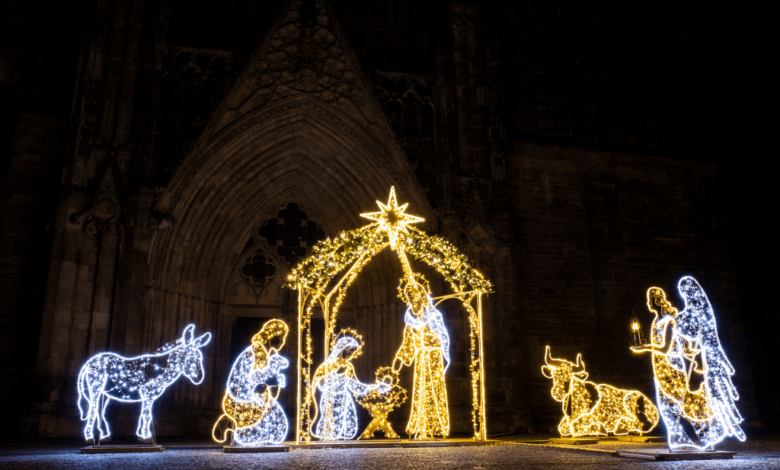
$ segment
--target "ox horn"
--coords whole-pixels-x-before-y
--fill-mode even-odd
[[[577,360],[576,364],[572,370],[572,374],[575,374],[580,373],[585,371],[585,365],[583,360],[582,362],[581,354],[577,354]]]
[[[547,347],[546,345],[545,359],[545,363],[549,366],[556,367],[560,367],[563,361],[559,359],[555,359],[551,357],[551,354],[549,344]]]

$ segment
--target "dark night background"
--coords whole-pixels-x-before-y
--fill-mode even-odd
[[[718,164],[721,208],[727,222],[731,252],[759,416],[765,426],[777,429],[780,424],[780,376],[776,348],[780,341],[780,318],[773,304],[777,276],[773,268],[776,256],[773,200],[777,201],[773,142],[775,93],[774,48],[770,49],[770,13],[763,2],[690,0],[683,2],[599,2],[600,8],[620,10],[604,28],[605,62],[612,64],[608,76],[613,83],[600,83],[604,96],[611,89],[648,88],[644,110],[673,122],[675,140],[668,144],[617,143],[602,135],[587,139],[507,126],[506,140],[590,150],[602,150]],[[92,2],[71,2],[0,0],[0,298],[0,388],[4,404],[12,407],[3,420],[3,433],[15,437],[20,420],[43,398],[44,380],[34,375],[55,226],[63,195],[72,189],[61,184],[63,171],[74,160],[77,112],[73,113],[74,91],[84,79],[77,64],[95,6]],[[170,8],[169,41],[234,51],[234,69],[224,73],[224,80],[204,85],[204,92],[215,99],[208,106],[180,97],[183,111],[205,121],[260,42],[285,2],[278,0],[211,5],[173,0],[148,3]],[[364,16],[399,3],[350,0],[331,0],[333,9],[354,49],[361,67],[376,80],[373,70],[434,74],[434,47],[424,45],[415,51],[408,41],[384,44],[380,32],[374,35]],[[164,186],[204,124],[180,131],[166,115],[170,104],[164,82],[157,129],[146,130],[160,136],[152,179],[140,183],[131,171],[124,188],[126,199],[140,187]],[[492,2],[460,2],[482,9],[485,29],[495,28],[499,46],[527,26],[491,16]],[[569,27],[576,28],[577,12],[587,11],[587,2],[565,1],[516,3],[547,12],[557,10],[575,18]],[[576,35],[559,39],[552,21],[546,37],[544,22],[534,25],[537,40],[549,41],[551,51],[569,50]],[[578,89],[577,76],[562,65],[552,71],[563,89]],[[434,18],[446,1],[429,1],[408,8]],[[419,19],[410,21],[434,43],[439,30]],[[136,131],[147,116],[138,114],[132,123]],[[139,71],[137,93],[143,93],[144,78]],[[138,18],[128,14],[128,31]],[[501,8],[510,9],[514,2],[499,2]],[[149,40],[128,35],[126,41]],[[709,299],[717,299],[717,292],[708,291]],[[614,18],[625,18],[626,24],[615,23]],[[505,73],[514,66],[504,61]],[[127,8],[135,2],[117,2]],[[210,8],[220,14],[204,14]]]

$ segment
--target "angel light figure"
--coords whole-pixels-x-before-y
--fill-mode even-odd
[[[277,400],[280,391],[286,384],[285,376],[280,370],[287,368],[289,364],[286,358],[278,354],[285,341],[289,329],[282,320],[274,319],[265,323],[261,329],[252,339],[252,344],[240,354],[234,363],[228,378],[226,391],[222,404],[224,412],[216,422],[212,431],[212,438],[219,443],[225,442],[227,432],[233,431],[234,443],[243,446],[253,446],[282,443],[288,431],[288,423],[286,415]],[[232,429],[228,429],[220,438],[217,434],[222,422],[226,418],[232,422]],[[255,391],[259,387],[264,387],[259,391]]]
[[[667,438],[670,449],[692,447],[701,450],[712,448],[728,436],[733,436],[744,442],[745,435],[739,424],[743,420],[735,405],[738,395],[731,378],[735,371],[725,354],[719,340],[713,309],[703,289],[693,277],[687,276],[680,279],[677,289],[685,302],[685,309],[680,312],[667,300],[666,294],[661,288],[651,287],[647,293],[647,307],[655,316],[651,329],[651,342],[645,345],[632,347],[635,352],[651,352],[657,393],[658,407],[667,429]],[[689,423],[694,435],[689,433],[681,423],[683,419]],[[694,382],[701,382],[694,390],[690,384]]]
[[[447,396],[444,376],[450,362],[449,349],[449,338],[441,313],[433,306],[429,290],[419,275],[420,282],[413,278],[400,288],[402,296],[409,306],[405,314],[405,325],[403,342],[396,354],[393,369],[398,371],[402,364],[408,366],[415,362],[411,414],[406,429],[407,434],[417,439],[425,439],[439,437],[446,437],[449,433],[449,420]]]
[[[311,385],[321,392],[319,403],[322,415],[317,423],[313,435],[318,438],[330,440],[353,439],[358,431],[357,413],[354,398],[366,395],[374,391],[384,393],[390,389],[389,385],[381,382],[374,385],[364,384],[357,379],[352,362],[361,352],[362,344],[362,337],[352,329],[344,329],[335,338],[328,358],[317,368]],[[315,416],[312,422],[317,419],[315,410]]]

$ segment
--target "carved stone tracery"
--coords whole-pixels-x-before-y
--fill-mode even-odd
[[[124,214],[123,207],[119,195],[119,190],[117,186],[116,165],[112,163],[107,165],[96,187],[92,190],[85,203],[85,207],[82,211],[71,214],[70,219],[71,223],[81,224],[85,233],[92,238],[103,232],[119,233],[118,227]]]
[[[368,98],[357,82],[357,71],[350,66],[344,49],[322,4],[308,0],[304,0],[293,4],[251,65],[252,69],[232,98],[216,129],[220,130],[236,119],[253,110],[282,99],[302,93],[311,94],[326,103],[334,105],[365,128],[372,128],[374,124],[370,118]]]
[[[325,237],[325,233],[314,221],[308,220],[307,214],[295,203],[289,203],[278,212],[277,216],[268,218],[255,225],[230,278],[228,288],[228,304],[252,304],[275,305],[281,302],[281,286],[285,281],[285,273],[308,253],[317,242]]]

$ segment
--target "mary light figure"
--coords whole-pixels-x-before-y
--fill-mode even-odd
[[[329,356],[316,370],[312,384],[321,393],[318,412],[322,414],[317,422],[316,413],[314,419],[317,423],[313,435],[318,438],[328,440],[354,439],[358,431],[357,411],[354,397],[366,395],[373,390],[383,393],[390,387],[383,383],[373,385],[362,384],[356,377],[352,360],[358,356],[362,347],[362,338],[355,331],[347,329],[338,334],[332,346]]]

